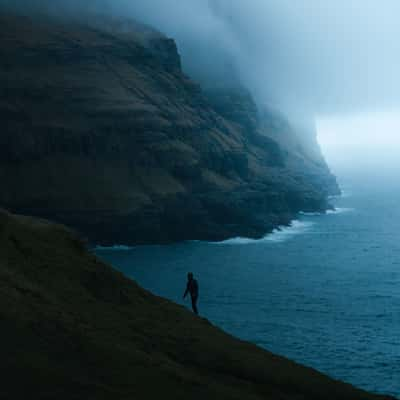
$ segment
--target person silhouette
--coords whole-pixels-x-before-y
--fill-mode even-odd
[[[193,312],[197,315],[198,315],[197,303],[199,292],[199,286],[197,280],[193,278],[193,273],[188,273],[187,278],[188,279],[186,289],[184,293],[183,298],[185,299],[188,293],[190,294]]]

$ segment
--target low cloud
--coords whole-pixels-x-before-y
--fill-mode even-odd
[[[46,6],[54,12],[61,8],[77,15],[94,12],[109,13],[132,17],[154,26],[177,41],[186,71],[197,79],[213,85],[226,84],[242,84],[248,87],[260,103],[266,103],[282,110],[307,110],[315,114],[331,114],[392,107],[400,104],[400,50],[399,46],[400,26],[398,19],[400,12],[400,3],[396,0],[304,0],[300,1],[284,0],[142,0],[93,0],[82,6],[83,2],[65,1],[15,1],[0,0],[3,5],[10,4],[26,12]]]

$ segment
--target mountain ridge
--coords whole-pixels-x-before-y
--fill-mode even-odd
[[[179,54],[174,41],[151,29],[135,22],[99,18],[87,22],[49,17],[26,17],[0,12],[0,83],[0,115],[3,127],[0,137],[0,177],[6,189],[0,193],[0,205],[15,212],[45,217],[76,228],[93,243],[104,244],[163,243],[190,239],[220,240],[235,236],[260,237],[294,218],[299,211],[323,211],[330,207],[326,196],[338,191],[336,182],[322,158],[308,151],[292,128],[275,115],[255,112],[253,99],[243,92],[211,96],[182,72]]]

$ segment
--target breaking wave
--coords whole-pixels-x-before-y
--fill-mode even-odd
[[[259,239],[255,239],[240,237],[233,238],[218,242],[215,242],[215,244],[221,244],[238,245],[258,243],[267,242],[273,242],[278,243],[283,242],[289,239],[294,236],[307,233],[315,223],[310,221],[293,220],[289,226],[282,226],[275,229],[269,234]]]
[[[353,212],[354,210],[354,208],[338,207],[334,208],[336,209],[331,210],[327,210],[326,213],[327,214],[340,214],[344,213]]]
[[[94,250],[97,251],[107,250],[108,251],[127,251],[132,249],[133,247],[134,246],[119,245],[105,246],[97,245]]]

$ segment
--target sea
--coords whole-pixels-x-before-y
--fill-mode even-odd
[[[127,247],[122,245],[96,249],[97,255],[152,292],[190,308],[190,302],[182,299],[188,272],[193,272],[200,285],[199,310],[201,315],[231,334],[339,379],[364,389],[400,397],[400,181],[392,169],[390,173],[374,168],[362,168],[354,171],[341,171],[337,174],[343,195],[330,199],[336,210],[321,214],[300,214],[289,226],[281,227],[259,240],[238,237],[218,243],[200,242],[188,242],[165,245]]]

